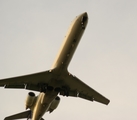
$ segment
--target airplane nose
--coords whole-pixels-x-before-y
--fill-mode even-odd
[[[88,17],[88,16],[87,12],[83,12],[85,13],[81,14],[81,16],[89,18]]]
[[[81,17],[81,24],[83,24],[83,26],[86,22],[87,24],[88,17],[87,12],[86,12],[82,14]]]
[[[88,16],[87,12],[85,12],[84,11],[83,16]]]

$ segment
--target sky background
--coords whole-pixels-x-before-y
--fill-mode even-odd
[[[48,70],[51,66],[72,20],[78,15],[84,12],[87,12],[89,17],[88,25],[79,45],[69,66],[69,71],[79,78],[84,82],[106,97],[110,99],[110,104],[107,106],[96,102],[92,102],[78,98],[66,97],[61,97],[61,101],[57,109],[51,114],[46,113],[43,118],[47,120],[88,120],[133,120],[137,119],[137,1],[135,0],[71,0],[67,1],[61,0],[56,1],[50,0],[51,1],[45,0],[0,0],[0,79],[34,73]],[[25,103],[26,97],[29,91],[27,90],[20,90],[0,88],[0,118],[1,120],[8,116],[25,110]],[[36,92],[37,96],[38,92]]]

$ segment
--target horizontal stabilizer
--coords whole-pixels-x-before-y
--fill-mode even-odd
[[[31,116],[31,111],[29,111],[31,110],[27,111],[13,115],[10,116],[5,118],[4,120],[13,120],[17,119],[30,118]]]

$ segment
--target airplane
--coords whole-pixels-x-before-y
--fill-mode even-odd
[[[23,89],[40,92],[38,96],[36,96],[34,92],[29,92],[26,101],[26,111],[7,117],[3,120],[10,120],[27,118],[27,120],[31,119],[32,120],[45,120],[41,117],[47,112],[52,113],[58,106],[60,102],[60,98],[59,95],[65,96],[67,97],[71,96],[72,97],[77,97],[92,101],[100,102],[100,103],[108,105],[110,101],[110,100],[105,97],[87,85],[78,78],[70,73],[69,71],[68,73],[68,66],[71,60],[80,40],[86,28],[88,21],[88,14],[85,12],[76,17],[72,22],[66,35],[63,43],[55,61],[52,66],[51,69],[46,71],[27,75],[10,78],[1,79],[0,82],[0,87],[8,88]]]

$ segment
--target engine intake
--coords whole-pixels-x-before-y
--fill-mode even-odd
[[[35,93],[31,92],[29,92],[26,100],[26,109],[27,109],[33,106],[34,102],[36,97],[35,98]]]
[[[60,97],[58,95],[52,102],[50,106],[48,111],[51,113],[52,112],[57,108],[60,102]]]

